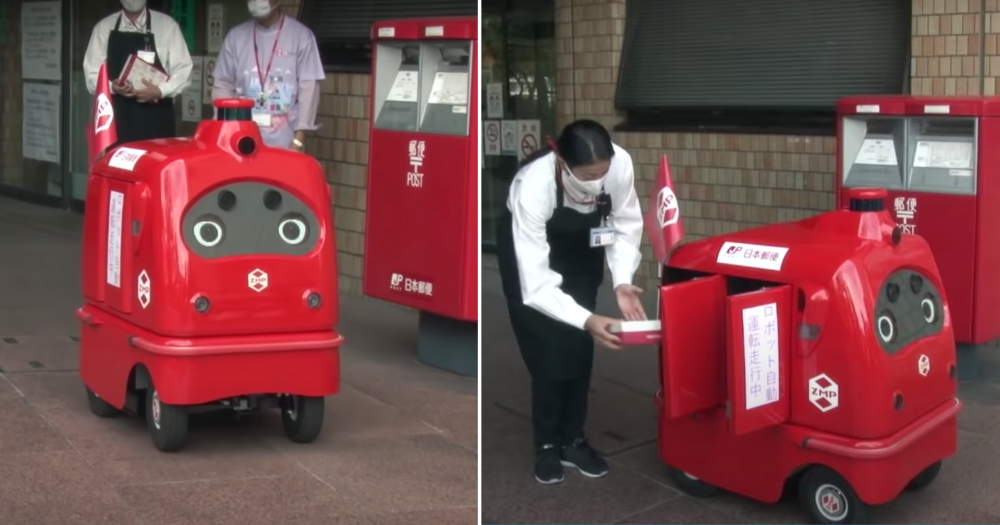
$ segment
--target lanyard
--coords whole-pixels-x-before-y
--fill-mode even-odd
[[[284,20],[284,16],[282,15],[278,30],[267,65],[267,69],[262,71],[260,64],[259,55],[256,36],[257,32],[256,30],[257,24],[254,24],[253,39],[256,65],[260,82],[262,95],[264,92],[266,83],[277,49],[278,44],[283,27]]]

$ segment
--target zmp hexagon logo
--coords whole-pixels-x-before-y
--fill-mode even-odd
[[[827,412],[836,408],[839,404],[839,388],[838,384],[825,374],[821,374],[810,379],[808,383],[809,393],[809,401],[822,412]]]

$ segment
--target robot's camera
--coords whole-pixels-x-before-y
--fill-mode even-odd
[[[281,206],[282,202],[282,195],[278,191],[272,190],[268,190],[264,195],[263,201],[266,208],[272,211],[277,210]]]
[[[899,286],[895,283],[889,283],[886,288],[886,296],[890,303],[895,303],[898,299],[900,294],[900,290]]]
[[[230,211],[235,208],[237,201],[235,194],[228,190],[224,190],[218,194],[217,200],[219,208],[226,212]]]
[[[923,278],[918,275],[911,275],[910,280],[910,285],[911,291],[915,294],[919,293],[922,288],[923,284]]]
[[[252,138],[248,137],[244,137],[239,139],[237,143],[237,148],[240,154],[244,156],[248,156],[254,153],[256,148],[256,144]]]

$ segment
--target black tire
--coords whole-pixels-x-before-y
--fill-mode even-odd
[[[928,467],[914,478],[910,482],[905,489],[912,492],[921,490],[932,484],[937,478],[942,466],[942,462],[938,461]]]
[[[812,523],[823,524],[865,524],[870,523],[870,506],[861,501],[852,487],[837,473],[830,469],[820,466],[816,466],[808,469],[803,475],[800,481],[799,492],[800,503],[812,519]]]
[[[325,398],[293,395],[282,397],[281,404],[282,423],[288,440],[298,443],[310,443],[318,437],[322,428],[325,410]]]
[[[718,488],[703,481],[687,473],[668,465],[667,467],[670,478],[678,489],[691,497],[700,498],[707,498],[715,496],[718,492]]]
[[[92,413],[97,416],[103,418],[110,418],[115,417],[120,414],[120,411],[102,399],[88,387],[85,387],[89,406]]]
[[[170,452],[178,450],[183,447],[187,438],[189,419],[189,415],[185,408],[160,402],[155,387],[151,384],[145,396],[147,426],[150,432],[154,446],[162,452]]]

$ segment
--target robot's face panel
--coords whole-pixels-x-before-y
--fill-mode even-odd
[[[266,254],[300,256],[307,254],[316,246],[319,236],[319,223],[313,211],[303,202],[287,191],[261,183],[245,182],[219,187],[203,196],[187,212],[183,221],[183,236],[189,249],[196,254],[207,259],[240,255],[262,255]]]
[[[876,337],[886,353],[893,355],[919,339],[936,334],[942,330],[944,313],[939,292],[933,284],[920,273],[909,270],[899,270],[890,275],[882,286],[876,303],[874,320]]]

